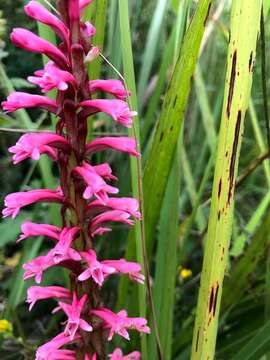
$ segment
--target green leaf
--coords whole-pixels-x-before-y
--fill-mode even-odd
[[[21,214],[15,219],[11,219],[9,218],[0,223],[0,235],[1,233],[0,240],[0,248],[2,248],[6,245],[11,242],[15,243],[16,239],[20,232],[21,228],[21,223],[26,219],[26,215]],[[28,217],[29,219],[29,215],[28,213]]]
[[[236,355],[231,358],[231,360],[258,360],[263,355],[270,349],[270,319],[255,335]]]

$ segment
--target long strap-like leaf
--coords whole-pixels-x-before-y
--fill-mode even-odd
[[[235,179],[237,174],[239,153],[243,131],[245,114],[248,106],[252,81],[252,73],[256,52],[256,42],[258,34],[262,0],[247,1],[243,0],[234,0],[232,6],[231,29],[231,36],[228,54],[228,63],[223,108],[219,138],[211,206],[201,280],[192,348],[192,359],[213,359],[215,350],[219,311],[224,275],[227,263],[228,251],[231,235],[234,200]]]

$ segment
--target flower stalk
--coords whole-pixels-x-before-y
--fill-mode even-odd
[[[41,283],[43,272],[53,266],[62,266],[70,270],[70,289],[52,285],[47,287],[33,286],[29,288],[27,300],[31,309],[38,300],[53,298],[57,301],[58,305],[54,311],[61,311],[68,317],[64,330],[49,342],[39,347],[36,353],[36,360],[55,359],[104,359],[108,356],[106,342],[111,341],[116,333],[129,341],[129,328],[144,333],[151,332],[144,318],[129,318],[127,312],[123,310],[116,314],[104,307],[101,295],[101,286],[110,276],[118,274],[128,275],[132,280],[140,283],[144,282],[140,264],[119,259],[101,260],[102,254],[95,253],[95,246],[99,236],[112,230],[108,223],[115,222],[130,225],[134,224],[132,218],[140,220],[139,204],[136,199],[115,197],[119,190],[108,182],[117,180],[108,163],[93,165],[93,153],[109,149],[124,152],[136,157],[140,156],[135,139],[124,137],[107,137],[94,139],[87,145],[88,121],[92,122],[95,114],[101,112],[107,114],[116,122],[125,127],[131,127],[136,112],[130,110],[126,100],[130,94],[120,80],[88,80],[88,65],[91,71],[91,60],[98,55],[98,48],[92,45],[92,38],[96,32],[92,24],[81,21],[81,15],[85,6],[90,4],[92,0],[58,0],[57,7],[59,17],[51,13],[35,0],[31,0],[25,7],[26,14],[37,21],[50,26],[62,43],[57,47],[27,30],[19,28],[14,29],[10,39],[18,46],[29,51],[45,55],[50,59],[43,69],[37,71],[27,80],[39,86],[45,95],[33,95],[20,92],[13,93],[1,104],[4,110],[10,112],[26,108],[39,107],[57,115],[56,133],[25,133],[9,151],[13,154],[14,165],[28,158],[39,160],[43,153],[59,164],[59,187],[55,190],[41,189],[11,194],[6,197],[3,215],[16,217],[22,207],[38,202],[56,202],[61,204],[62,229],[50,225],[25,222],[22,226],[20,241],[33,236],[47,236],[53,241],[52,249],[46,254],[39,256],[23,266],[25,271],[24,280],[34,277],[37,284]],[[137,351],[125,357],[118,347],[111,355],[111,359],[140,359],[140,355]],[[107,93],[115,99],[92,98],[95,93]],[[46,94],[53,89],[57,90],[56,99],[47,98]]]

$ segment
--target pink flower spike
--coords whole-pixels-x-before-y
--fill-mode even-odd
[[[39,256],[27,263],[23,264],[23,269],[25,270],[23,278],[25,280],[27,280],[33,277],[35,278],[36,283],[40,283],[42,279],[43,273],[46,270],[51,267],[55,265],[51,256],[49,255],[45,255],[47,256]]]
[[[55,46],[49,42],[36,35],[30,31],[22,28],[14,28],[10,36],[12,42],[19,47],[27,50],[31,52],[35,52],[40,54],[44,54],[60,66],[61,67],[66,68],[70,67],[68,61],[64,54]]]
[[[59,239],[59,235],[61,231],[62,230],[57,227],[52,225],[44,224],[39,224],[33,223],[29,221],[26,221],[22,224],[21,229],[22,233],[17,241],[18,242],[19,242],[30,237],[37,236],[44,236],[57,240]]]
[[[93,1],[94,0],[79,0],[79,5],[80,11],[84,11],[83,10],[86,6],[91,4]]]
[[[49,286],[45,287],[35,286],[31,286],[27,291],[27,298],[26,302],[30,304],[29,309],[30,310],[31,310],[37,301],[51,298],[62,299],[71,299],[72,295],[69,290],[59,286]]]
[[[14,154],[13,157],[13,163],[17,164],[26,159],[27,158],[31,158],[34,160],[39,160],[41,154],[45,153],[49,155],[53,160],[57,160],[57,152],[55,148],[60,148],[68,153],[70,150],[70,146],[68,141],[63,137],[54,133],[47,133],[29,133],[22,135],[15,145],[9,148],[9,152]]]
[[[97,112],[103,112],[107,114],[113,118],[117,122],[126,127],[132,127],[132,117],[136,116],[137,112],[130,110],[126,102],[122,100],[114,100],[100,99],[95,100],[87,100],[80,103],[80,107],[86,108],[86,114],[93,114]]]
[[[100,286],[103,284],[105,277],[115,272],[115,269],[106,264],[102,262],[97,261],[97,257],[95,251],[90,249],[88,252],[82,252],[80,253],[82,257],[87,263],[88,267],[84,272],[79,275],[78,280],[80,281],[84,281],[92,277],[95,282]]]
[[[59,240],[56,245],[49,253],[52,258],[54,263],[57,264],[67,259],[73,259],[71,260],[77,261],[81,260],[81,256],[80,255],[75,249],[71,248],[71,244],[73,241],[75,236],[78,232],[80,228],[74,227],[70,228],[64,228],[61,232],[59,236]]]
[[[141,353],[136,351],[124,356],[120,348],[116,348],[113,353],[109,355],[110,360],[140,360],[141,358]]]
[[[56,113],[57,113],[58,107],[56,101],[40,95],[34,95],[22,92],[12,92],[7,98],[7,100],[2,102],[1,105],[5,111],[9,112],[13,112],[20,109],[27,108],[39,107],[51,112]]]
[[[118,210],[127,212],[128,213],[134,217],[134,218],[140,220],[141,216],[140,212],[138,211],[139,207],[139,203],[137,199],[131,198],[127,198],[123,197],[121,198],[108,198],[106,202],[106,204],[104,204],[98,200],[93,201],[87,205],[87,209],[90,210],[94,209],[97,207],[103,207],[110,208],[114,210]]]
[[[61,333],[55,337],[45,344],[39,347],[38,348],[36,354],[35,360],[76,360],[76,356],[74,351],[70,350],[59,350],[61,347],[70,343],[70,338],[64,335],[66,334],[62,333]],[[81,336],[77,335],[76,335],[73,340],[79,340]]]
[[[29,16],[38,21],[51,27],[64,41],[68,42],[68,35],[69,31],[65,25],[59,18],[54,15],[39,3],[36,1],[32,0],[24,7],[25,13]]]
[[[108,93],[118,98],[123,100],[127,97],[130,96],[130,92],[128,92],[125,88],[123,84],[120,80],[91,80],[93,81],[89,81],[89,89],[91,93],[94,93],[99,91]]]
[[[75,89],[77,85],[76,80],[73,75],[69,72],[64,70],[59,69],[53,61],[49,61],[46,65],[44,69],[36,71],[34,74],[36,76],[29,76],[28,79],[29,82],[38,85],[42,90],[42,92],[48,92],[55,88],[61,91],[64,91],[68,89],[68,84],[71,84]]]
[[[140,157],[140,153],[136,150],[137,146],[136,142],[134,138],[124,137],[103,137],[101,138],[97,138],[95,139],[90,143],[86,145],[86,154],[104,150],[111,149],[123,152],[125,152],[133,156]]]
[[[103,179],[97,172],[94,167],[93,167],[85,162],[84,161],[83,166],[79,166],[75,167],[73,171],[76,173],[83,179],[87,186],[83,194],[84,199],[89,199],[93,196],[96,196],[101,202],[105,203],[108,198],[107,193],[117,194],[119,191],[117,188],[107,185],[105,181]]]
[[[65,330],[65,334],[69,336],[70,340],[74,340],[77,332],[79,328],[85,331],[89,332],[93,331],[93,330],[92,326],[85,321],[86,320],[81,319],[81,314],[83,310],[85,304],[88,298],[86,294],[82,296],[80,300],[79,301],[75,292],[73,294],[73,299],[72,304],[68,304],[61,302],[59,302],[59,307],[64,311],[68,318],[67,323]]]
[[[141,265],[137,263],[133,262],[129,262],[124,259],[119,259],[121,260],[108,260],[102,261],[102,265],[106,265],[110,267],[114,268],[117,273],[128,274],[131,279],[138,282],[139,283],[143,284],[145,279],[144,275],[142,274],[141,273]]]
[[[102,233],[106,232],[111,231],[110,228],[106,228],[99,226],[102,224],[110,222],[118,222],[129,225],[133,225],[134,223],[133,221],[129,219],[131,215],[124,211],[117,210],[113,210],[111,211],[107,211],[95,217],[90,223],[90,233],[92,236],[104,234]]]
[[[128,340],[129,340],[129,335],[126,329],[134,329],[140,332],[150,334],[150,329],[147,325],[147,321],[143,318],[131,318],[127,317],[127,311],[123,310],[116,314],[110,310],[105,308],[99,308],[101,309],[92,310],[90,313],[103,320],[104,324],[104,328],[110,329],[109,330],[108,340],[111,341],[114,334],[118,334]]]
[[[63,195],[60,190],[38,189],[36,190],[32,190],[24,192],[17,192],[9,194],[5,198],[5,207],[2,212],[4,218],[10,216],[14,218],[17,216],[21,208],[34,203],[42,201],[49,202],[63,203],[64,199]]]

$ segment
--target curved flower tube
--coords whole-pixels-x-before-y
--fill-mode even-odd
[[[132,118],[138,114],[134,111],[130,111],[128,105],[125,101],[121,100],[116,100],[98,99],[96,100],[88,100],[84,101],[79,104],[81,107],[85,109],[84,115],[93,114],[99,112],[103,112],[107,114],[113,118],[117,122],[125,127],[130,128],[132,125]]]
[[[35,52],[37,53],[44,54],[56,63],[61,67],[65,69],[69,67],[69,63],[67,59],[63,53],[55,46],[49,42],[36,35],[30,31],[22,28],[14,28],[10,36],[11,41],[16,45],[21,48],[22,48],[31,52]]]
[[[25,13],[29,16],[38,21],[51,27],[61,38],[67,42],[68,42],[69,31],[65,24],[57,17],[55,16],[49,11],[39,3],[36,1],[32,0],[24,7]]]
[[[58,107],[56,101],[48,98],[44,96],[28,94],[29,93],[19,92],[12,92],[7,98],[7,100],[2,102],[1,104],[4,110],[8,112],[13,112],[20,109],[27,108],[39,107],[48,111],[55,113],[57,113]]]
[[[64,202],[64,198],[61,190],[54,190],[38,189],[36,190],[32,190],[25,192],[17,192],[9,194],[5,198],[5,207],[3,211],[2,210],[3,217],[11,216],[13,219],[17,216],[21,208],[34,203],[42,201],[49,202],[53,202],[62,203]]]
[[[116,150],[121,152],[125,152],[133,156],[139,157],[141,155],[140,154],[137,150],[137,146],[136,141],[134,138],[126,137],[103,137],[101,138],[97,138],[95,139],[90,143],[86,145],[86,154],[97,152],[105,150],[110,149]]]

